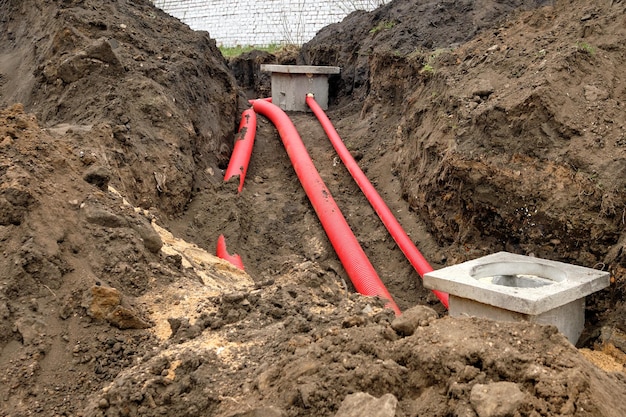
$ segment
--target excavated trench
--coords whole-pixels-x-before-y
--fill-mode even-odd
[[[500,400],[521,416],[623,416],[625,328],[624,171],[624,4],[563,1],[537,9],[543,2],[438,2],[397,0],[371,14],[355,13],[341,24],[327,27],[297,55],[241,57],[253,82],[241,82],[236,64],[229,68],[207,33],[193,32],[146,1],[125,2],[8,0],[0,25],[0,166],[0,318],[0,415],[104,415],[240,416],[246,413],[335,416],[348,394],[394,395],[399,415],[477,415]],[[342,66],[342,76],[331,80],[330,118],[356,160],[427,260],[437,269],[503,249],[610,271],[612,286],[587,300],[587,330],[580,342],[612,360],[609,373],[599,370],[551,328],[446,317],[436,298],[423,285],[337,157],[318,122],[309,114],[290,114],[320,174],[392,296],[412,321],[399,324],[380,302],[355,295],[295,175],[275,128],[261,116],[245,188],[237,194],[238,181],[222,182],[240,115],[250,97],[267,96],[267,86],[256,70],[258,63],[269,62]],[[226,235],[229,252],[241,254],[248,276],[204,257],[196,262],[204,276],[186,267],[184,255],[163,252],[170,243],[150,229],[150,220],[213,254],[219,234]],[[523,3],[530,9],[504,16]]]

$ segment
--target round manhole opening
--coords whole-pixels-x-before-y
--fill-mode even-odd
[[[539,263],[527,262],[496,262],[475,266],[469,274],[478,281],[496,285],[519,288],[538,288],[566,280],[566,274],[561,270],[551,266]]]

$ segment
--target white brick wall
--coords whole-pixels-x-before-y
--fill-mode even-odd
[[[273,44],[302,44],[313,38],[318,30],[329,24],[338,22],[354,10],[371,10],[391,0],[256,0],[153,0],[155,6],[178,18],[195,30],[206,30],[219,46],[267,46]]]

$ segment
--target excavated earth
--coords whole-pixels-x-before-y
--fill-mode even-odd
[[[202,416],[619,417],[626,415],[626,111],[626,4],[622,1],[453,1],[395,0],[370,13],[356,12],[323,30],[301,49],[272,54],[256,51],[226,62],[208,32],[195,32],[144,0],[0,0],[0,355],[0,416]],[[397,318],[380,300],[356,295],[294,173],[274,126],[261,116],[245,187],[237,194],[237,181],[222,181],[246,99],[269,95],[269,81],[258,65],[269,62],[341,66],[342,74],[331,78],[329,117],[356,159],[434,269],[503,250],[610,271],[611,286],[587,298],[585,332],[575,347],[552,326],[449,317],[403,256],[345,170],[314,117],[302,112],[290,114],[323,178],[378,273],[404,314]],[[220,233],[245,262],[245,273],[212,255]]]

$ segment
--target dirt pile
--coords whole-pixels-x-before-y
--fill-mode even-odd
[[[340,106],[344,97],[363,99],[358,119],[345,124],[358,132],[351,147],[367,155],[367,149],[383,149],[367,166],[381,179],[390,165],[401,185],[399,192],[428,228],[443,255],[428,258],[455,263],[499,250],[539,256],[607,270],[613,274],[613,286],[592,301],[590,320],[624,329],[623,317],[626,283],[623,254],[625,200],[623,196],[623,143],[626,130],[623,114],[626,81],[620,69],[624,61],[624,6],[621,1],[592,6],[568,0],[525,12],[541,3],[475,2],[475,7],[463,3],[393,2],[371,14],[354,13],[339,24],[322,29],[318,37],[303,47],[301,61],[321,65],[344,63],[341,80],[336,80]],[[408,21],[426,41],[408,41]],[[450,25],[428,24],[437,21],[455,21]],[[411,8],[422,11],[419,15],[408,12]],[[523,9],[505,14],[517,5]],[[370,131],[363,134],[362,125]]]
[[[406,97],[407,116],[400,125],[396,139],[401,145],[394,167],[401,179],[403,194],[415,211],[419,212],[440,244],[472,248],[454,258],[452,262],[501,249],[564,261],[610,271],[614,277],[614,284],[593,302],[593,307],[613,325],[625,330],[623,320],[626,285],[623,253],[625,200],[624,195],[624,138],[626,127],[623,110],[626,97],[626,80],[620,68],[623,64],[626,33],[623,28],[626,7],[620,3],[573,8],[572,2],[563,2],[554,7],[520,15],[516,20],[484,34],[454,50],[433,54],[420,71],[424,81]],[[432,71],[425,71],[425,65],[431,65]]]
[[[148,0],[130,3],[116,1],[103,7],[99,2],[81,1],[62,2],[12,1],[4,2],[2,41],[3,60],[0,66],[2,85],[0,100],[5,106],[20,102],[46,127],[98,126],[103,131],[94,141],[82,144],[81,151],[96,163],[114,167],[120,190],[144,208],[156,207],[169,213],[181,212],[196,191],[211,181],[210,171],[227,162],[240,102],[235,82],[213,41],[206,33],[189,31],[186,26],[157,9]],[[153,152],[156,147],[163,152]]]
[[[0,76],[0,258],[0,414],[8,416],[340,416],[357,415],[497,417],[624,416],[624,326],[621,176],[606,174],[620,164],[624,7],[621,1],[596,7],[577,0],[505,17],[518,3],[482,2],[474,9],[466,2],[394,2],[370,15],[356,13],[346,20],[345,34],[355,25],[378,43],[366,62],[338,55],[328,64],[365,69],[361,89],[342,86],[343,99],[351,95],[360,100],[337,100],[329,115],[362,166],[425,255],[436,267],[502,249],[611,269],[615,283],[589,302],[588,346],[599,345],[586,355],[612,354],[611,372],[601,371],[551,327],[447,318],[398,250],[338,160],[315,120],[304,114],[292,116],[321,173],[373,263],[405,314],[398,319],[378,301],[354,294],[295,176],[273,126],[261,118],[246,186],[239,196],[234,182],[223,184],[221,179],[244,96],[208,34],[197,33],[143,1],[1,1]],[[227,236],[230,251],[242,254],[246,273],[210,255],[220,232]],[[256,89],[264,83],[251,65],[236,75]],[[458,47],[434,51],[460,21]],[[370,32],[393,11],[397,24]],[[470,40],[497,15],[500,25]],[[334,46],[346,52],[353,41],[345,37]],[[419,16],[433,16],[424,27]],[[274,58],[260,55],[254,64]]]
[[[339,97],[348,96],[352,99],[363,99],[373,93],[370,77],[377,73],[374,62],[381,56],[396,56],[401,59],[409,55],[417,55],[441,48],[455,47],[469,40],[486,29],[494,27],[510,13],[523,9],[531,9],[553,2],[546,0],[518,0],[496,1],[491,0],[471,1],[467,0],[461,1],[402,0],[390,2],[370,13],[357,11],[348,16],[340,23],[330,25],[320,30],[316,37],[302,47],[298,62],[316,65],[336,65],[341,62],[342,72],[340,77],[333,79],[333,90]],[[398,85],[399,90],[406,86],[409,92],[412,88],[408,85]]]

